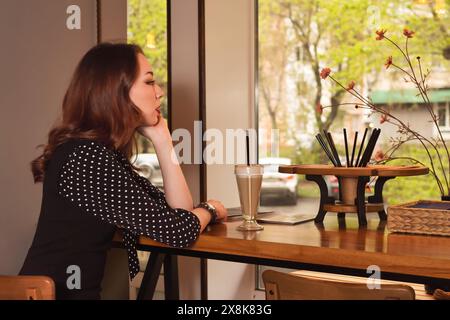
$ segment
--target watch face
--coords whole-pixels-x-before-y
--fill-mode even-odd
[[[211,218],[214,223],[217,218],[217,215],[216,210],[214,206],[206,202],[205,204],[207,208],[207,209],[211,215]]]

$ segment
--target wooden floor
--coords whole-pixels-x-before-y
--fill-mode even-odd
[[[319,272],[300,270],[290,273],[296,275],[306,277],[313,279],[333,281],[351,283],[358,283],[363,284],[367,282],[367,278],[352,276],[333,274]],[[413,288],[415,292],[416,296],[416,300],[435,300],[432,295],[426,294],[423,284],[412,283],[395,281],[385,280],[381,280],[381,285],[386,284],[402,284],[407,285]]]

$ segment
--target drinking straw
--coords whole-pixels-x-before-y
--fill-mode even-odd
[[[320,133],[319,132],[318,136],[320,139],[320,141],[325,148],[325,152],[326,151],[328,156],[332,162],[334,166],[337,166],[337,163],[334,157],[333,156],[332,152],[329,147],[326,140],[324,139]]]
[[[375,148],[376,144],[381,132],[381,129],[377,129],[376,136],[373,143],[370,151],[369,156],[367,159],[366,166],[367,164],[368,163],[372,156],[372,154]]]
[[[337,165],[332,155],[330,149],[329,151],[327,144],[326,146],[326,142],[323,139],[320,133],[316,135],[316,138],[324,151],[330,160],[333,164],[334,166],[338,166]]]
[[[324,130],[324,132],[327,138],[327,140],[330,146],[330,148],[334,156],[335,160],[338,165],[338,167],[342,167],[342,165],[340,161],[338,153],[333,140],[331,133]]]
[[[377,141],[381,131],[381,129],[374,129],[374,130],[369,140],[369,142],[365,151],[365,153],[361,162],[361,163],[363,167],[367,166],[368,162],[369,162],[371,157]]]
[[[247,129],[246,132],[246,162],[248,167],[250,164],[249,147],[249,134]]]
[[[345,147],[346,161],[346,167],[347,167],[351,166],[349,159],[348,144],[347,139],[347,135],[346,128],[343,128],[344,138]]]
[[[374,151],[376,144],[381,132],[381,130],[382,129],[378,128],[376,133],[376,137],[373,143],[372,149],[369,155],[369,157],[367,161],[367,162],[371,159],[373,151]]]
[[[333,158],[335,163],[338,164],[334,155],[334,153],[332,149],[328,135],[326,130],[323,130],[324,136],[325,136],[325,140],[323,140],[327,146],[328,148],[329,146],[329,150]]]
[[[365,140],[368,130],[368,128],[365,128],[364,134],[363,137],[358,153],[356,160],[355,166],[358,167],[359,165],[359,163],[361,152],[364,148],[364,144]]]
[[[370,149],[372,142],[374,138],[374,134],[376,131],[376,129],[374,129],[370,134],[370,136],[366,146],[365,147],[363,154],[359,163],[360,168],[361,167],[365,167],[365,166],[367,155]]]
[[[315,136],[319,143],[321,147],[331,162],[334,164],[334,161],[328,152],[330,151],[326,149],[328,148],[325,146],[321,137],[318,133],[316,136]]]
[[[356,130],[355,134],[354,141],[352,149],[352,154],[350,164],[351,167],[353,167],[353,163],[355,152],[356,147],[357,143],[358,132]]]

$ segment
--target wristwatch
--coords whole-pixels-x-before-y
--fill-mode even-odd
[[[216,222],[218,217],[217,214],[216,208],[214,206],[207,202],[201,202],[194,208],[202,208],[207,209],[211,216],[211,219],[209,223],[212,224]]]

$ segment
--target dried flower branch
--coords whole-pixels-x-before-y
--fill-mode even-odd
[[[424,165],[419,161],[410,157],[393,157],[394,152],[398,150],[404,143],[412,141],[418,141],[423,147],[427,154],[431,168],[430,171],[434,177],[442,195],[450,195],[450,154],[438,123],[438,117],[435,113],[428,94],[429,87],[426,83],[426,79],[429,74],[429,70],[424,74],[420,56],[416,57],[418,73],[416,71],[411,60],[408,47],[408,40],[414,37],[415,32],[406,28],[402,31],[405,38],[405,49],[403,49],[396,43],[386,35],[387,30],[376,30],[376,40],[385,40],[391,43],[403,56],[407,64],[406,69],[393,62],[392,56],[388,57],[384,65],[386,69],[393,67],[407,76],[403,80],[413,83],[418,92],[417,96],[421,97],[435,127],[438,133],[438,139],[429,139],[417,131],[411,128],[409,124],[404,122],[396,116],[380,106],[376,105],[368,98],[359,93],[355,88],[355,82],[352,81],[345,87],[331,75],[331,69],[327,67],[322,69],[320,75],[322,79],[328,78],[361,102],[357,103],[344,103],[338,105],[352,105],[356,108],[367,109],[372,113],[376,113],[380,114],[380,123],[390,123],[397,127],[397,132],[407,138],[392,139],[392,147],[388,152],[377,155],[377,162],[385,163],[392,160],[405,159]],[[449,167],[449,171],[444,169],[443,158],[439,150],[441,144],[444,148]],[[436,166],[442,171],[446,188],[446,192],[442,182],[437,174]],[[437,165],[432,156],[432,150],[437,155]],[[333,106],[321,107],[321,110]]]

